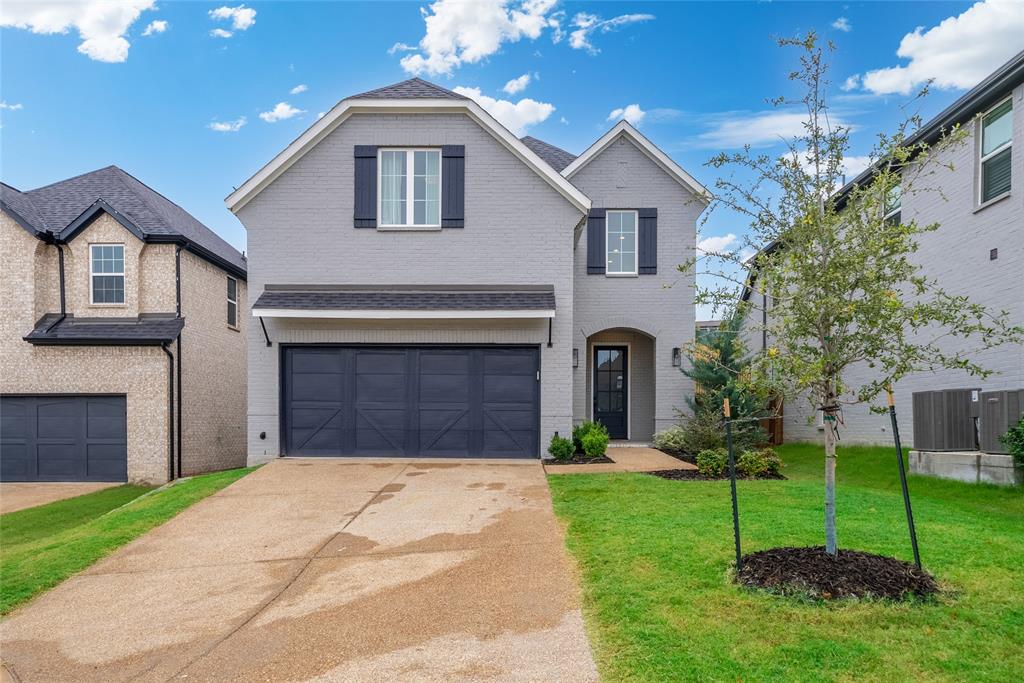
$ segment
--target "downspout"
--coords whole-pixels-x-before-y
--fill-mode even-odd
[[[177,420],[177,473],[178,477],[182,476],[182,458],[183,406],[182,395],[183,391],[182,374],[182,330],[177,337],[176,348],[177,376],[177,390],[178,394],[177,409],[178,413]],[[176,317],[181,319],[181,246],[176,244],[176,261],[175,265],[176,283]]]
[[[45,329],[47,333],[56,326],[65,320],[66,316],[65,272],[64,251],[56,236],[53,242],[58,251],[59,257],[59,278],[60,300],[60,316]]]
[[[168,481],[175,480],[174,455],[174,355],[169,351],[168,347],[169,343],[166,342],[160,345],[168,359],[168,408],[167,412],[168,418]]]

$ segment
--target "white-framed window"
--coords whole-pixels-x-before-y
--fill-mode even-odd
[[[234,329],[238,326],[237,321],[237,280],[231,277],[227,277],[227,324]]]
[[[606,275],[637,275],[637,238],[638,212],[634,210],[608,210],[606,214],[606,254],[607,258]]]
[[[124,305],[125,299],[124,244],[91,244],[90,249],[90,300],[93,305]]]
[[[379,170],[378,187],[380,227],[440,227],[441,197],[441,153],[439,149],[403,149],[383,148],[379,150],[378,166]]]
[[[885,223],[891,225],[898,225],[901,221],[901,212],[902,190],[902,186],[898,184],[889,189],[884,208],[885,212],[884,219]]]
[[[982,116],[980,127],[981,132],[980,157],[979,190],[980,203],[985,203],[1009,193],[1011,188],[1012,148],[1013,117],[1012,104],[1012,97],[1008,97]]]

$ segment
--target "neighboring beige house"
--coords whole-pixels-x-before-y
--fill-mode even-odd
[[[0,481],[122,481],[162,483],[179,476],[245,464],[246,331],[246,258],[180,207],[117,167],[112,166],[25,192],[0,183],[0,245],[5,261],[0,273]]]

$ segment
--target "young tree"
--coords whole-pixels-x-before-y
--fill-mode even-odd
[[[822,47],[813,32],[802,38],[780,40],[780,46],[802,48],[800,66],[789,77],[803,91],[799,99],[779,98],[771,102],[776,107],[798,107],[806,113],[803,133],[787,142],[787,152],[780,157],[754,153],[748,148],[738,154],[720,154],[707,162],[711,167],[736,169],[751,182],[728,177],[718,180],[711,208],[735,211],[750,219],[750,234],[744,244],[760,251],[744,265],[736,252],[710,254],[719,267],[705,272],[717,278],[717,284],[699,290],[698,300],[719,307],[734,302],[740,279],[732,274],[747,264],[756,278],[744,284],[766,294],[772,305],[763,326],[771,346],[752,363],[749,381],[763,390],[792,398],[806,397],[825,418],[825,543],[828,554],[837,553],[835,497],[836,446],[842,405],[874,401],[884,389],[910,373],[935,368],[958,368],[984,378],[989,372],[972,360],[973,351],[1024,339],[1024,329],[1010,325],[1006,312],[993,312],[963,297],[950,294],[922,273],[912,258],[921,236],[936,230],[939,224],[920,225],[891,210],[897,197],[931,192],[939,202],[944,199],[930,181],[950,168],[940,161],[946,149],[964,142],[965,132],[954,127],[930,145],[911,134],[922,125],[919,116],[911,116],[890,135],[878,134],[871,158],[872,174],[862,183],[841,191],[850,128],[832,123],[827,102],[827,46]],[[846,381],[852,366],[866,363],[874,377],[863,386],[850,386]],[[938,342],[946,335],[977,340],[977,349],[950,351]]]

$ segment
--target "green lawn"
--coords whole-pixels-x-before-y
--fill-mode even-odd
[[[940,599],[922,604],[897,604],[873,601],[824,604],[774,596],[737,587],[728,579],[734,556],[728,482],[672,482],[641,474],[599,475],[550,475],[549,479],[557,513],[568,522],[568,544],[582,571],[587,622],[603,680],[860,681],[1016,681],[1024,669],[1024,491],[966,484],[915,476],[909,479],[923,562],[946,590]],[[744,553],[781,545],[822,545],[822,450],[816,446],[792,445],[780,448],[789,481],[740,481],[738,485]],[[837,500],[840,546],[912,560],[893,449],[847,448],[839,451]]]
[[[0,614],[5,614],[40,593],[49,589],[125,544],[166,521],[194,503],[236,481],[253,468],[231,470],[193,477],[169,487],[151,492],[145,487],[126,485],[0,516]]]

